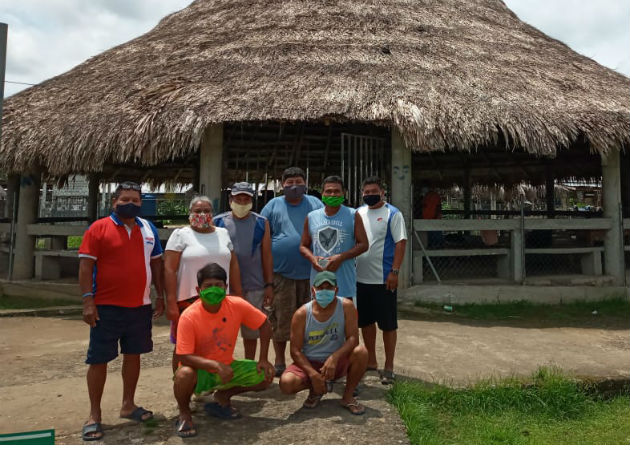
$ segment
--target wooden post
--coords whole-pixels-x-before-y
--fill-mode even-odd
[[[20,180],[19,206],[17,218],[16,235],[14,254],[15,254],[12,275],[12,279],[21,280],[33,278],[34,264],[35,236],[31,236],[27,234],[27,226],[36,223],[39,208],[40,186],[41,177],[39,173],[23,174]]]
[[[207,127],[201,142],[200,151],[199,178],[199,192],[203,195],[208,196],[211,200],[215,212],[219,212],[221,201],[223,157],[223,124],[214,124]]]
[[[391,138],[391,165],[392,169],[391,180],[391,194],[392,204],[400,210],[405,220],[405,224],[409,238],[407,242],[405,257],[399,273],[399,288],[405,288],[410,285],[411,277],[411,238],[413,235],[412,222],[413,224],[413,214],[411,190],[412,188],[412,163],[411,150],[406,146],[402,137],[397,129],[392,129]]]
[[[548,212],[548,217],[551,218],[555,217],[554,210],[555,212],[555,184],[553,168],[551,164],[546,165],[546,208]]]
[[[601,159],[602,163],[603,205],[603,216],[612,220],[612,227],[607,231],[604,240],[604,251],[605,271],[606,275],[613,277],[615,285],[623,286],[625,282],[625,269],[622,225],[620,151],[611,151],[606,155],[602,155]]]
[[[12,218],[13,210],[14,200],[17,200],[17,195],[19,195],[19,186],[20,176],[13,174],[7,177],[7,188],[6,193],[7,197],[5,202],[5,206],[4,217],[10,219]]]
[[[626,150],[621,156],[621,184],[622,194],[623,216],[626,218],[630,218],[630,150]]]
[[[471,172],[470,167],[466,166],[464,170],[463,184],[464,202],[464,219],[470,219],[471,215],[472,192],[471,189]]]
[[[98,219],[98,199],[100,188],[100,177],[96,174],[90,174],[88,177],[88,192],[87,213],[88,219],[90,223],[91,223]]]

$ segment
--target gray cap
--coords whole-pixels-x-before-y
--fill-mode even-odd
[[[253,198],[254,195],[254,190],[250,183],[246,182],[237,182],[232,186],[231,191],[231,195],[246,194]]]

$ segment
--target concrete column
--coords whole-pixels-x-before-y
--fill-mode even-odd
[[[621,177],[622,199],[624,217],[630,217],[630,150],[626,150],[621,157]]]
[[[201,141],[200,152],[199,177],[199,192],[203,195],[208,196],[212,201],[215,212],[219,211],[221,199],[223,158],[223,124],[217,124],[208,126]]]
[[[100,180],[98,174],[90,174],[88,177],[88,194],[87,213],[88,219],[90,223],[95,221],[98,217],[98,200],[100,185]]]
[[[604,253],[605,271],[606,275],[613,277],[616,285],[623,286],[625,281],[625,276],[623,242],[621,203],[621,182],[620,159],[620,151],[614,151],[606,155],[601,157],[602,163],[603,205],[604,217],[611,219],[612,223],[612,228],[608,230],[604,239]]]
[[[405,225],[407,229],[408,238],[404,260],[400,270],[399,279],[399,288],[405,288],[410,286],[411,275],[411,245],[413,233],[412,225],[413,221],[412,188],[412,161],[411,150],[406,146],[404,141],[398,130],[392,128],[391,141],[391,165],[392,169],[391,180],[391,194],[392,204],[400,210],[405,220]]]
[[[20,179],[19,205],[17,218],[16,233],[12,279],[18,280],[29,279],[33,277],[34,265],[34,256],[35,236],[29,236],[27,233],[27,226],[36,222],[38,211],[40,191],[40,184],[41,178],[39,173],[23,174]]]

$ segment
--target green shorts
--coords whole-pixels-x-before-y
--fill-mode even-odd
[[[261,383],[265,380],[265,376],[264,371],[257,371],[257,361],[245,359],[240,360],[234,360],[230,365],[233,371],[233,378],[227,383],[221,385],[221,380],[218,374],[209,372],[202,369],[197,369],[197,383],[194,392],[198,394],[216,390],[225,390],[237,387],[250,387],[255,386]]]

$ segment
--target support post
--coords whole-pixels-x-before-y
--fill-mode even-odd
[[[623,286],[625,281],[625,275],[623,241],[622,225],[620,151],[611,151],[606,155],[602,155],[601,159],[602,163],[603,207],[603,211],[604,217],[611,219],[612,224],[611,228],[607,231],[604,240],[604,251],[605,271],[606,275],[613,277],[615,285]]]
[[[100,188],[100,180],[98,174],[90,174],[88,177],[88,194],[87,211],[88,219],[90,223],[94,222],[98,217],[98,199]]]
[[[464,219],[470,219],[471,215],[472,194],[471,185],[471,172],[470,168],[467,164],[464,170],[463,184],[464,204]]]
[[[392,204],[400,210],[405,220],[408,238],[405,256],[399,274],[399,288],[406,288],[410,286],[411,275],[411,238],[413,235],[412,222],[413,224],[413,214],[411,190],[412,190],[412,161],[411,150],[406,146],[404,141],[398,130],[392,128],[391,139],[391,165],[392,169],[391,178],[391,194]]]
[[[554,177],[553,166],[549,163],[546,167],[546,208],[548,212],[548,218],[552,218],[555,217],[555,182]]]
[[[223,160],[223,124],[214,124],[208,126],[204,133],[200,148],[199,181],[199,192],[203,195],[208,196],[211,200],[215,213],[218,213],[221,202],[222,176]]]
[[[621,182],[622,194],[623,216],[626,218],[630,218],[630,150],[626,150],[621,156]]]
[[[14,199],[17,199],[17,195],[15,195],[19,193],[19,186],[20,176],[15,174],[7,176],[7,188],[6,193],[7,195],[5,205],[4,217],[10,219],[11,219],[13,212]]]
[[[39,173],[23,174],[20,179],[19,205],[17,219],[15,246],[14,251],[15,257],[13,265],[13,270],[11,275],[12,279],[21,280],[33,278],[34,266],[34,258],[35,236],[31,236],[27,234],[27,226],[35,223],[37,219],[37,215],[39,208],[40,185],[41,177]]]

